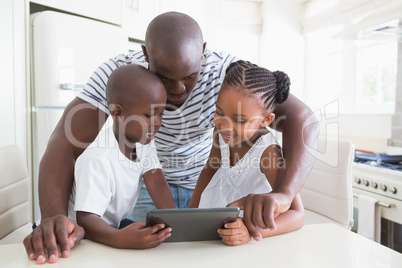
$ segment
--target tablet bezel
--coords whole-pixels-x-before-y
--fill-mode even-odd
[[[239,207],[225,207],[223,208],[188,208],[149,210],[146,215],[146,226],[151,226],[160,223],[164,223],[168,227],[172,227],[172,235],[164,242],[204,241],[211,240],[220,240],[219,234],[217,232],[218,229],[223,227],[225,223],[236,221],[240,211]]]

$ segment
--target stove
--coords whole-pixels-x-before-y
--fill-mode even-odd
[[[373,193],[378,195],[383,196],[402,201],[402,171],[387,168],[383,166],[379,166],[360,163],[355,162],[352,169],[353,177],[353,187],[359,189]]]
[[[354,199],[355,217],[358,212],[358,199],[360,195],[364,195],[369,196],[378,200],[377,205],[381,206],[381,242],[382,244],[398,251],[402,253],[402,238],[400,234],[402,231],[402,166],[400,162],[390,163],[377,160],[371,160],[363,161],[355,156],[355,161],[352,166],[352,183]]]

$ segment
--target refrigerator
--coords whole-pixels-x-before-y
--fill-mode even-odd
[[[32,146],[33,210],[33,217],[35,221],[40,219],[40,214],[38,196],[38,174],[39,164],[47,145],[49,138],[60,118],[66,106],[84,86],[95,69],[108,59],[116,55],[128,52],[128,38],[125,32],[118,26],[73,15],[51,11],[44,11],[32,14],[30,18],[31,50],[31,76]]]

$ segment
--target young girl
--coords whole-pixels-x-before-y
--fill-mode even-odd
[[[236,61],[229,66],[216,103],[216,111],[214,119],[215,125],[214,143],[207,163],[198,180],[191,202],[189,207],[224,207],[232,202],[250,194],[267,193],[272,190],[271,186],[275,183],[277,171],[285,166],[282,159],[281,150],[275,138],[267,128],[273,121],[275,116],[272,112],[277,104],[284,102],[288,98],[290,82],[289,77],[284,73],[279,71],[273,72],[244,61]],[[304,210],[299,194],[293,201],[288,211],[275,218],[276,230],[266,229],[260,231],[263,237],[271,236],[291,231],[302,227],[304,220]],[[239,245],[247,243],[252,239],[241,217],[235,222],[226,224],[224,229],[217,230],[227,245]]]

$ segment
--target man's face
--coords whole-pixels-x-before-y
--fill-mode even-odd
[[[186,53],[186,56],[177,57],[177,58],[168,57],[160,50],[154,48],[151,55],[149,55],[149,69],[153,72],[160,78],[166,89],[167,95],[167,110],[174,110],[180,107],[187,99],[197,83],[200,75],[201,62],[202,56],[202,51],[195,53]]]

